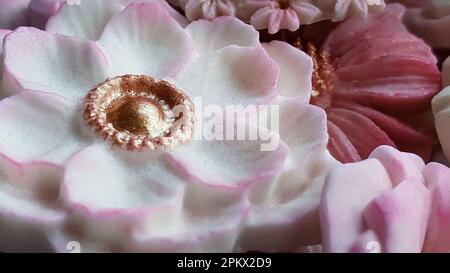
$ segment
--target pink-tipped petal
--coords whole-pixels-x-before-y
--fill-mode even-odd
[[[374,149],[381,145],[387,145],[395,147],[394,143],[385,132],[380,129],[375,123],[366,117],[356,112],[341,108],[332,108],[328,110],[328,120],[338,127],[341,131],[345,133],[347,137],[358,152],[359,156],[362,158],[367,158]]]
[[[417,154],[427,160],[430,156],[434,147],[435,142],[434,138],[408,124],[400,119],[387,115],[382,112],[372,108],[358,104],[341,101],[333,101],[333,106],[347,109],[358,113],[368,118],[372,121],[390,137],[399,149],[403,151],[412,152]]]
[[[450,228],[450,170],[446,167],[437,163],[430,163],[425,168],[423,172],[427,185],[431,192],[432,200],[430,214],[428,224],[428,228],[423,251],[426,252],[450,252],[450,239],[448,235],[448,232]]]
[[[184,193],[183,202],[174,210],[161,210],[157,211],[143,223],[136,228],[132,235],[132,249],[137,249],[144,252],[222,252],[239,251],[236,247],[238,238],[249,214],[249,207],[250,205],[240,192],[231,192],[226,189],[206,186],[188,182]]]
[[[71,154],[83,146],[84,139],[81,133],[76,120],[76,110],[73,104],[59,96],[51,94],[32,91],[24,91],[17,95],[5,99],[0,102],[0,130],[4,133],[0,142],[0,153],[1,153],[19,162],[27,162],[39,160],[60,164],[64,162]]]
[[[311,58],[302,51],[299,50],[286,43],[278,41],[272,41],[271,43],[263,45],[268,54],[280,67],[280,73],[277,86],[278,94],[284,96],[293,97],[297,97],[308,103],[310,99],[312,87],[311,81],[313,69],[313,64]]]
[[[257,249],[270,252],[279,251],[285,251],[301,246],[317,244],[321,241],[320,237],[319,205],[324,181],[329,169],[339,164],[336,160],[329,155],[321,146],[311,150],[309,154],[302,158],[306,163],[298,168],[290,168],[292,164],[291,158],[287,158],[284,168],[276,180],[267,185],[262,185],[251,193],[250,197],[253,207],[247,225],[240,242],[245,250],[252,250]]]
[[[21,252],[25,251],[42,252],[47,252],[51,251],[45,232],[59,227],[64,218],[65,214],[59,200],[59,190],[63,172],[63,167],[41,162],[35,162],[27,164],[21,164],[10,159],[0,154],[0,252]]]
[[[301,100],[283,97],[279,97],[271,106],[279,107],[279,117],[280,123],[278,131],[282,140],[290,147],[289,156],[294,168],[308,164],[301,158],[308,156],[314,149],[321,148],[324,153],[328,140],[328,136],[326,132],[326,114],[324,110],[318,107],[307,104]],[[270,129],[275,130],[275,128]]]
[[[199,57],[195,59],[174,79],[176,86],[183,90],[193,99],[201,99],[204,107],[213,106],[219,106],[252,105],[257,106],[266,104],[276,96],[276,86],[278,75],[278,68],[275,62],[269,58],[263,48],[246,48],[235,46],[231,46]]]
[[[80,5],[70,5],[68,2],[64,3],[57,14],[50,18],[46,26],[46,30],[55,33],[74,36],[95,41],[99,38],[106,24],[115,14],[120,12],[124,7],[118,1],[100,0],[80,0]],[[79,19],[83,17],[83,21]]]
[[[328,129],[329,139],[328,148],[331,154],[338,160],[343,163],[348,163],[361,161],[361,157],[355,147],[343,131],[337,126],[333,122],[328,121],[327,126],[328,124]]]
[[[368,204],[378,196],[392,187],[389,175],[382,164],[377,159],[369,159],[356,163],[345,164],[335,168],[330,172],[325,183],[323,190],[320,211],[320,218],[322,234],[322,242],[325,252],[346,252],[350,251],[354,243],[362,233],[366,231],[366,226],[362,216],[363,211]]]
[[[352,16],[366,17],[368,13],[368,1],[366,0],[337,0],[335,5],[334,8],[334,14],[332,18],[332,21],[341,21],[348,17],[350,13]]]
[[[2,99],[6,95],[3,90],[3,41],[5,36],[11,32],[12,31],[1,29],[0,30],[0,70],[0,99]]]
[[[171,168],[161,157],[164,152],[141,152],[129,153],[122,151],[112,151],[106,146],[95,145],[85,149],[78,153],[68,161],[64,179],[63,197],[74,211],[88,220],[88,232],[85,236],[85,240],[94,241],[98,238],[108,246],[107,251],[114,251],[114,242],[123,251],[163,252],[196,251],[231,251],[235,243],[238,229],[247,214],[248,206],[240,193],[234,193],[218,188],[207,187],[196,184],[172,172]],[[87,166],[97,166],[89,172],[85,171]]]
[[[379,196],[365,208],[364,214],[364,218],[369,229],[375,230],[378,235],[383,252],[392,253],[399,253],[412,252],[417,253],[421,252],[424,240],[427,224],[430,205],[430,193],[423,183],[417,181],[418,177],[413,178],[415,179],[402,181],[396,188]]]
[[[107,77],[107,62],[101,50],[95,43],[82,40],[72,37],[57,35],[31,28],[24,27],[17,30],[6,37],[4,44],[4,70],[5,92],[11,95],[19,92],[24,89],[29,89],[49,92],[61,95],[78,103],[87,93],[92,88],[97,84],[103,82]]]
[[[369,157],[378,159],[383,165],[389,174],[392,183],[394,187],[406,180],[410,181],[423,182],[421,173],[425,165],[421,158],[414,154],[410,154],[401,152],[392,147],[388,146],[380,146],[371,153]]]
[[[231,45],[235,45],[245,47],[260,47],[259,37],[259,33],[252,27],[232,17],[220,17],[211,21],[201,20],[193,22],[186,27],[186,30],[192,38],[196,51],[201,54],[205,54],[211,51],[218,50]]]
[[[146,3],[133,3],[122,12],[114,16],[107,24],[98,42],[105,52],[110,65],[110,73],[114,75],[135,74],[139,75],[141,74],[159,78],[176,75],[179,70],[182,69],[190,57],[193,49],[191,41],[188,35],[177,22],[170,17],[164,7],[158,4]]]

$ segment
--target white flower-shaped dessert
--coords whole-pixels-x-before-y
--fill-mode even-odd
[[[327,138],[325,112],[310,104],[312,62],[305,54],[284,43],[274,42],[261,46],[255,29],[231,17],[191,23],[184,29],[158,4],[132,4],[122,11],[116,10],[113,1],[88,0],[77,6],[65,5],[49,24],[49,30],[81,37],[45,32],[31,28],[20,28],[6,36],[4,44],[4,91],[10,96],[0,101],[0,210],[1,224],[0,251],[23,250],[18,239],[25,233],[35,242],[47,242],[48,250],[65,251],[68,242],[80,242],[82,251],[235,251],[257,250],[270,251],[291,249],[320,242],[317,210],[323,179],[329,164],[334,164],[326,150]],[[280,126],[261,126],[247,122],[258,116],[259,124],[267,125],[261,120],[263,105],[270,105],[280,122]],[[232,111],[231,119],[226,119],[226,127],[221,133],[224,118],[219,112],[228,106],[259,107],[258,112],[247,112],[243,117]],[[248,125],[249,133],[258,132],[255,138],[237,138],[241,124]]]

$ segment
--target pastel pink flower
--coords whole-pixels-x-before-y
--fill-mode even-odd
[[[450,241],[447,235],[450,224],[450,210],[448,205],[450,201],[450,169],[438,163],[430,163],[426,165],[417,155],[400,152],[389,146],[382,146],[373,151],[368,159],[357,163],[345,164],[334,168],[328,175],[323,191],[320,211],[322,235],[322,242],[325,252],[450,252]]]
[[[330,53],[336,77],[332,92],[316,98],[316,104],[328,105],[327,110],[329,125],[330,143],[329,148],[334,155],[346,162],[367,158],[371,151],[380,145],[388,145],[420,155],[424,160],[428,160],[436,144],[435,134],[429,113],[431,98],[441,90],[441,76],[437,66],[437,61],[429,46],[406,30],[401,21],[404,10],[400,5],[389,5],[383,12],[369,15],[367,19],[353,18],[346,20],[332,31],[325,42],[323,48]]]
[[[48,24],[48,33],[32,28],[20,28],[6,36],[4,44],[4,73],[5,91],[9,97],[0,101],[0,130],[5,133],[0,142],[0,170],[7,175],[0,180],[0,216],[9,223],[0,234],[0,251],[27,249],[2,235],[12,234],[18,237],[30,231],[37,242],[45,241],[51,250],[64,252],[69,241],[81,242],[82,251],[176,251],[278,251],[320,243],[318,208],[322,183],[329,166],[335,163],[327,151],[326,117],[323,110],[307,103],[311,90],[312,62],[305,54],[284,43],[274,42],[261,46],[257,31],[234,18],[224,17],[209,21],[200,20],[182,28],[162,5],[146,3],[129,5],[124,11],[111,1],[89,0],[78,6],[64,5]],[[262,140],[192,140],[172,149],[132,150],[108,141],[127,141],[118,134],[109,134],[111,126],[104,127],[101,135],[89,126],[86,119],[87,92],[106,80],[127,74],[144,75],[168,82],[191,98],[202,97],[204,105],[277,105],[281,122],[279,129],[258,127],[268,135],[280,141],[274,150],[261,151]],[[295,86],[290,82],[293,78],[304,86]],[[288,97],[282,95],[295,91],[297,95]],[[71,20],[82,15],[85,20]],[[193,100],[196,109],[202,108]],[[129,138],[127,145],[135,145]],[[167,99],[159,96],[158,101]]]

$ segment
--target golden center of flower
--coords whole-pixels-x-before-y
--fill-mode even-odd
[[[312,87],[311,104],[319,106],[323,108],[327,108],[331,100],[331,94],[334,87],[335,75],[335,71],[331,59],[329,52],[322,50],[319,51],[313,43],[309,42],[304,45],[300,39],[296,39],[292,44],[294,46],[303,51],[310,56],[313,62]]]
[[[113,145],[132,150],[141,150],[145,148],[155,149],[161,147],[172,149],[192,138],[195,118],[193,103],[188,96],[167,81],[154,79],[143,75],[125,75],[108,80],[92,89],[85,98],[85,108],[84,117],[88,124],[103,138],[110,141]]]

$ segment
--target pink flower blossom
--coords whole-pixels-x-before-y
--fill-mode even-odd
[[[200,20],[182,28],[161,4],[133,3],[123,10],[111,1],[89,0],[78,6],[64,5],[48,24],[48,32],[22,27],[6,36],[4,44],[4,91],[9,97],[0,101],[0,131],[7,132],[0,143],[0,169],[6,176],[0,182],[0,217],[10,224],[0,232],[0,251],[28,249],[2,236],[13,233],[20,237],[17,227],[38,237],[55,251],[66,251],[67,242],[80,241],[83,252],[94,251],[244,251],[249,250],[272,251],[291,249],[320,242],[317,210],[322,183],[329,166],[335,163],[326,150],[327,139],[325,111],[308,103],[311,90],[312,62],[305,54],[285,43],[275,41],[262,47],[258,39],[258,31],[236,19],[225,17],[209,21]],[[281,123],[279,129],[258,127],[269,137],[280,140],[274,150],[261,151],[262,139],[240,141],[191,139],[189,128],[203,117],[196,112],[188,112],[180,127],[173,126],[174,131],[153,137],[153,130],[145,118],[155,118],[159,124],[167,121],[173,110],[164,106],[181,101],[197,109],[201,108],[194,97],[201,97],[204,105],[278,105]],[[180,133],[187,138],[181,143],[163,142]],[[135,119],[130,120],[121,116],[121,110],[131,111]],[[155,115],[150,105],[154,105],[165,114]],[[85,20],[71,20],[82,15]],[[282,96],[296,91],[296,96]]]
[[[450,169],[438,163],[430,163],[426,165],[419,157],[413,154],[399,152],[392,147],[382,146],[372,152],[369,159],[360,162],[338,166],[329,173],[323,190],[320,210],[323,246],[325,252],[450,252],[450,241],[447,233],[450,226]]]
[[[327,112],[328,124],[328,131],[330,138],[328,147],[333,156],[342,162],[352,162],[367,158],[374,149],[381,145],[390,145],[401,150],[415,153],[428,160],[437,143],[430,111],[431,98],[441,90],[441,76],[437,66],[437,61],[428,45],[407,31],[400,21],[405,9],[398,4],[388,6],[381,12],[370,14],[365,18],[352,17],[340,23],[321,22],[306,26],[301,30],[293,33],[281,32],[276,35],[266,35],[263,40],[284,40],[308,53],[313,59],[315,66],[313,77],[313,91],[310,103],[324,108]]]

